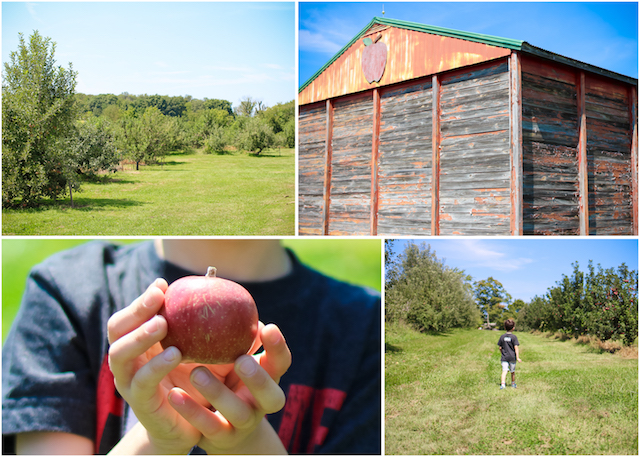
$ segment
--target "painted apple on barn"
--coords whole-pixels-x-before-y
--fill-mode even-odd
[[[256,337],[258,329],[258,312],[253,298],[245,288],[232,281],[216,277],[214,268],[210,267],[206,276],[189,276],[179,279],[171,284],[165,293],[165,303],[160,313],[167,320],[168,334],[161,342],[163,349],[174,345],[181,351],[184,362],[193,362],[209,364],[218,364],[233,363],[237,358],[250,350]]]
[[[361,63],[363,72],[366,79],[369,83],[375,82],[379,82],[385,70],[387,58],[387,48],[384,42],[379,41],[382,35],[378,34],[374,40],[368,37],[363,40],[365,47],[363,51]]]

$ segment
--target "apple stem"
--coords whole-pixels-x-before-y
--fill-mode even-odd
[[[213,267],[209,266],[207,270],[206,277],[216,277],[216,273],[217,271],[216,267]]]

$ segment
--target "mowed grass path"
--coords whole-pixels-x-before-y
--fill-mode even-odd
[[[11,209],[3,210],[2,226],[4,235],[98,235],[108,236],[201,235],[295,235],[295,154],[293,149],[280,152],[268,152],[263,156],[240,154],[217,155],[177,154],[167,156],[163,165],[141,166],[139,171],[129,169],[113,174],[107,183],[84,183],[80,193],[74,193],[74,208],[69,207],[69,198],[57,202],[47,201],[38,209],[15,210]]]
[[[500,376],[499,352],[497,342],[501,332],[458,330],[439,336],[425,335],[396,326],[387,326],[385,364],[385,442],[386,454],[610,454],[638,454],[638,361],[607,353],[596,353],[587,346],[517,331],[523,363],[517,363],[516,374],[517,389],[499,390]]]

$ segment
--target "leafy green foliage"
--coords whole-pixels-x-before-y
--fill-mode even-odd
[[[559,331],[573,336],[584,335],[593,335],[604,341],[611,339],[622,339],[625,345],[631,345],[638,336],[638,310],[637,271],[630,271],[624,263],[616,269],[603,269],[599,264],[596,270],[590,261],[587,274],[581,271],[577,263],[573,264],[574,270],[570,277],[566,275],[542,297],[537,296],[518,313],[518,322],[528,329],[537,329],[543,331]]]
[[[80,173],[88,175],[95,175],[101,171],[115,171],[120,159],[116,146],[116,140],[112,130],[112,124],[105,118],[93,118],[77,122],[75,128],[75,134],[70,140],[69,148],[73,161]]]
[[[72,131],[76,113],[74,106],[75,74],[70,63],[69,70],[54,64],[55,44],[35,31],[27,44],[21,33],[18,51],[10,52],[10,62],[4,64],[2,91],[2,154],[3,176],[3,206],[11,206],[18,203],[22,206],[33,206],[41,196],[55,198],[65,193],[67,182],[74,172],[62,146]]]
[[[472,293],[471,278],[462,271],[445,265],[427,245],[423,244],[408,243],[404,251],[397,259],[392,284],[385,287],[386,320],[390,322],[406,322],[423,331],[445,331],[454,327],[476,326],[480,318],[479,313],[474,303]]]
[[[204,153],[230,153],[231,145],[248,152],[258,154],[270,147],[295,148],[295,124],[294,101],[269,108],[261,101],[245,96],[234,112],[230,101],[215,99],[194,99],[190,96],[132,95],[127,93],[90,95],[74,93],[76,72],[54,65],[55,43],[35,32],[27,44],[21,36],[19,50],[12,53],[3,70],[3,129],[3,207],[43,205],[43,198],[55,199],[80,188],[84,175],[92,175],[102,171],[115,171],[117,161],[125,159],[135,162],[136,166],[158,163],[172,150],[190,151],[202,148]]]
[[[259,154],[265,149],[273,146],[275,142],[275,136],[271,127],[260,118],[258,117],[254,117],[248,119],[244,124],[237,137],[236,144],[239,148]]]
[[[489,279],[477,281],[474,285],[475,286],[474,293],[479,308],[487,323],[498,323],[510,317],[507,307],[512,298],[506,291],[501,283],[492,277],[487,278]]]

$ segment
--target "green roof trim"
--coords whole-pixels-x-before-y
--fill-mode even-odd
[[[524,41],[468,32],[411,22],[378,17],[374,17],[354,38],[341,49],[321,68],[313,75],[299,88],[299,93],[303,90],[369,30],[375,24],[386,25],[421,32],[461,39],[524,52],[598,74],[637,86],[637,79],[626,76],[544,50],[531,45]]]

